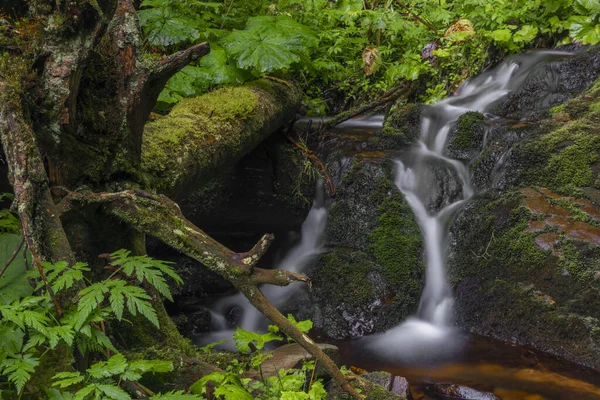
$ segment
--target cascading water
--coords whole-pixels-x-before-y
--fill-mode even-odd
[[[397,161],[396,184],[414,213],[423,235],[427,263],[426,280],[417,315],[386,333],[369,338],[368,347],[383,354],[387,357],[407,361],[421,361],[443,358],[460,350],[462,341],[460,336],[452,327],[453,299],[446,272],[446,251],[448,232],[453,218],[461,208],[475,193],[467,166],[461,162],[444,156],[444,152],[448,135],[459,116],[468,111],[484,112],[487,107],[521,85],[529,73],[542,61],[568,55],[564,52],[546,51],[512,58],[491,71],[477,77],[461,86],[456,95],[426,108],[422,118],[420,140]],[[442,201],[434,191],[440,184],[440,174],[436,174],[440,169],[445,170],[443,177],[457,180],[457,193],[442,193]]]
[[[310,211],[301,228],[301,237],[299,243],[290,249],[277,265],[277,269],[283,269],[293,272],[302,273],[323,249],[327,215],[327,209],[325,205],[323,184],[319,183],[317,187],[317,194]],[[251,305],[243,295],[238,293],[218,301],[212,308],[211,312],[212,318],[212,329],[217,332],[207,335],[203,335],[202,342],[209,343],[221,339],[231,339],[233,332],[225,316],[234,308],[238,308],[242,314],[238,324],[243,329],[256,332],[260,328],[265,328],[269,321],[255,308]],[[270,285],[266,285],[261,288],[266,297],[277,307],[283,306],[300,286],[279,287]]]

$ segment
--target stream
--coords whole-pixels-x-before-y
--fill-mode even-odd
[[[445,156],[446,141],[454,123],[467,111],[482,112],[489,120],[494,116],[485,114],[487,107],[519,87],[530,73],[541,63],[554,59],[568,57],[569,53],[554,51],[541,51],[511,58],[495,68],[463,84],[453,96],[425,108],[422,118],[420,138],[409,148],[369,156],[393,158],[395,165],[395,183],[416,217],[423,238],[426,266],[426,278],[417,313],[401,324],[383,333],[351,341],[332,341],[325,337],[316,337],[321,341],[328,341],[340,347],[344,364],[373,371],[383,370],[408,379],[415,399],[490,399],[499,398],[507,400],[600,399],[600,375],[569,362],[521,347],[466,334],[455,327],[453,319],[453,296],[446,270],[446,258],[449,230],[454,218],[468,201],[479,194],[472,184],[468,164]],[[302,273],[324,249],[324,235],[328,213],[321,183],[317,197],[302,227],[300,239],[277,264],[278,268]],[[223,338],[231,338],[233,326],[226,316],[235,308],[240,315],[236,324],[249,331],[266,327],[267,321],[239,294],[223,298],[212,304],[213,332],[198,339],[203,344]],[[382,127],[383,115],[355,118],[336,127],[334,132],[346,143],[359,143]],[[278,307],[282,307],[294,292],[290,288],[264,287],[265,295]],[[492,396],[443,394],[439,389],[450,383],[469,387]],[[444,192],[442,198],[431,191],[443,180],[452,180],[456,190]],[[353,145],[348,147],[351,153],[360,154],[360,145]],[[300,120],[300,125],[312,124],[307,120]],[[494,168],[502,169],[502,160]]]

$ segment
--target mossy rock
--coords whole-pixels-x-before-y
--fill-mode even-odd
[[[408,145],[413,143],[420,137],[420,123],[424,105],[411,103],[405,104],[396,104],[386,117],[383,128],[378,135],[385,140],[393,139],[396,146]]]
[[[320,311],[315,314],[315,325],[324,329],[327,335],[338,338],[356,337],[391,328],[416,310],[423,278],[422,243],[420,231],[412,213],[393,181],[392,161],[355,158],[344,162],[344,167],[337,171],[336,181],[337,193],[330,210],[326,235],[327,252],[321,256],[310,274],[313,284],[314,298]]]

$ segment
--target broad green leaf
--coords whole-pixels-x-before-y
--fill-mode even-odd
[[[510,41],[512,37],[512,33],[510,29],[505,28],[503,29],[498,29],[493,31],[489,34],[491,38],[495,41],[500,42],[508,42]]]
[[[570,30],[570,34],[573,39],[581,42],[584,44],[589,44],[593,45],[600,42],[600,24],[596,24],[592,22],[589,18],[585,17],[572,17],[571,20]]]
[[[190,388],[190,392],[194,394],[201,395],[205,393],[206,389],[206,385],[209,381],[214,383],[217,385],[221,384],[227,377],[227,373],[219,372],[213,372],[203,377],[199,380],[194,383]]]
[[[300,58],[287,47],[286,40],[280,37],[249,31],[234,31],[223,39],[225,47],[231,55],[237,59],[238,66],[243,69],[256,69],[262,74],[289,67],[293,63],[299,61]]]
[[[215,396],[221,396],[225,400],[253,400],[253,396],[242,386],[229,384],[223,385],[218,387],[214,392]]]
[[[237,349],[241,352],[247,352],[251,350],[248,343],[253,342],[257,349],[262,349],[266,343],[276,340],[280,341],[283,337],[270,332],[266,334],[261,334],[253,332],[250,332],[238,327],[235,331],[233,337]]]
[[[287,319],[295,325],[298,329],[304,333],[306,333],[311,330],[313,326],[313,322],[310,320],[298,321],[297,322],[295,318],[292,314],[288,314]]]
[[[529,25],[524,25],[516,32],[514,34],[513,38],[515,42],[522,42],[527,43],[533,41],[537,35],[539,30],[537,26]]]

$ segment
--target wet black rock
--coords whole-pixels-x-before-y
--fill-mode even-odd
[[[438,399],[442,400],[499,400],[501,399],[492,393],[479,391],[469,387],[451,384],[434,383],[436,384],[431,384],[425,385],[425,389],[426,393]]]
[[[421,286],[423,269],[420,231],[408,206],[393,181],[393,162],[386,158],[365,158],[358,156],[347,159],[333,153],[328,163],[337,188],[337,193],[331,205],[326,234],[326,250],[309,273],[313,283],[313,303],[312,318],[316,327],[321,328],[327,336],[340,339],[361,336],[391,328],[416,310]]]

